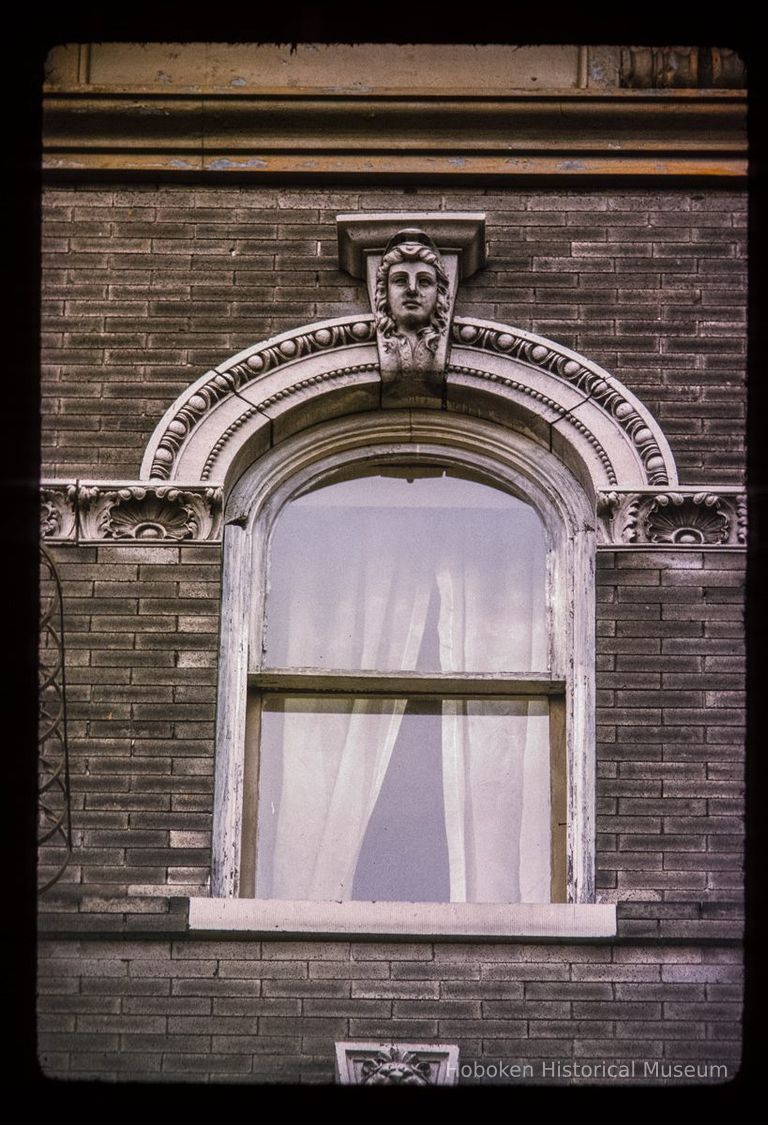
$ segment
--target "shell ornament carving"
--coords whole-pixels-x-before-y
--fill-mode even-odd
[[[111,485],[104,483],[63,484],[59,487],[47,486],[42,489],[41,504],[43,537],[84,542],[97,540],[134,541],[145,543],[176,542],[183,540],[211,541],[219,538],[221,533],[222,491],[218,486],[200,486],[148,485],[141,483],[115,482]]]
[[[145,540],[179,540],[193,537],[197,529],[197,521],[193,509],[179,500],[178,496],[173,499],[160,500],[156,495],[145,495],[144,497],[132,496],[127,499],[120,499],[113,505],[106,516],[104,528],[105,537],[111,538]]]
[[[638,546],[645,545],[680,548],[742,548],[747,541],[747,511],[745,495],[737,493],[716,493],[702,490],[684,492],[630,492],[608,491],[598,495],[596,505],[599,538],[602,545],[621,546]]]
[[[656,496],[645,518],[644,527],[649,542],[682,546],[713,545],[725,543],[728,539],[730,522],[727,513],[722,510],[720,496],[702,492],[689,497],[678,493],[669,493]]]
[[[131,540],[149,543],[211,539],[216,532],[220,517],[221,493],[218,488],[180,489],[170,485],[150,486],[132,484],[110,489],[97,485],[80,486],[80,516],[83,539]]]

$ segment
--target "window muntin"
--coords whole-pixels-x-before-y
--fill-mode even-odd
[[[244,820],[242,894],[306,901],[548,902],[564,900],[564,795],[562,701],[550,676],[552,628],[547,588],[548,558],[545,529],[533,507],[509,492],[435,468],[413,466],[378,469],[310,491],[284,507],[274,526],[269,555],[261,667],[272,672],[251,674],[251,730],[250,787],[258,791],[258,834],[249,818]],[[386,697],[395,673],[404,698]],[[357,674],[358,695],[341,699]],[[450,672],[450,698],[440,696]],[[497,697],[486,698],[492,676]],[[471,698],[479,683],[485,698]],[[313,685],[325,695],[307,694]]]

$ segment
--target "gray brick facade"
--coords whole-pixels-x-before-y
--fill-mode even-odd
[[[41,977],[41,1058],[47,1071],[72,1078],[289,1082],[332,1082],[334,1039],[376,1039],[384,1035],[407,1041],[451,1041],[460,1044],[462,1065],[531,1064],[539,1076],[544,1065],[639,1059],[666,1065],[705,1059],[734,1073],[739,1055],[741,955],[729,946],[653,945],[624,941],[611,947],[494,944],[474,945],[274,942],[53,940],[47,946]]]
[[[201,373],[256,341],[293,327],[368,307],[363,287],[337,268],[335,214],[346,211],[483,210],[488,215],[489,266],[461,287],[456,312],[496,320],[549,337],[586,355],[614,374],[645,403],[665,429],[684,483],[740,483],[743,477],[746,280],[746,196],[733,190],[595,192],[459,190],[282,190],[254,187],[52,187],[46,192],[44,211],[44,476],[134,477],[149,435],[168,406]]]
[[[597,578],[597,872],[599,901],[618,903],[619,935],[611,941],[522,942],[207,940],[186,930],[186,895],[205,894],[210,872],[221,569],[221,544],[54,546],[64,597],[74,853],[64,878],[41,898],[38,1052],[44,1073],[57,1078],[205,1082],[333,1082],[335,1039],[458,1043],[463,1064],[535,1064],[532,1081],[561,1081],[547,1065],[639,1060],[662,1064],[718,1064],[733,1078],[740,1060],[744,704],[742,634],[743,551],[600,549]],[[99,184],[49,186],[44,200],[43,478],[135,479],[147,441],[168,406],[200,374],[260,339],[302,324],[368,308],[364,288],[337,268],[335,215],[340,211],[486,211],[490,264],[460,288],[456,313],[507,323],[553,339],[605,366],[653,413],[668,438],[683,484],[714,488],[744,481],[745,196],[736,190],[607,188],[599,190],[308,188]]]

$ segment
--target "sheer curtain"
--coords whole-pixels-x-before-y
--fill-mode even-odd
[[[548,659],[544,586],[545,554],[541,525],[530,507],[507,497],[511,509],[474,510],[447,506],[412,508],[290,505],[281,516],[272,553],[265,653],[266,667],[407,671],[416,669],[432,590],[439,594],[438,670],[457,673],[544,670]],[[262,765],[256,896],[296,900],[349,900],[358,858],[392,756],[407,700],[354,699],[324,707],[308,697],[286,697],[280,722],[271,721],[274,760],[280,759],[281,777],[273,778],[272,799],[267,802]],[[444,701],[442,727],[443,800],[452,901],[515,902],[549,901],[550,834],[547,706],[543,701],[472,701]]]
[[[272,594],[277,611],[270,626],[275,642],[266,641],[268,661],[275,666],[350,669],[413,670],[422,641],[432,579],[428,557],[423,548],[421,523],[406,512],[398,521],[384,521],[380,513],[357,509],[353,514],[329,507],[281,530],[285,539],[279,554],[282,574],[274,576]],[[407,700],[354,699],[321,716],[308,709],[308,701],[286,699],[282,728],[283,773],[272,860],[260,850],[256,895],[275,898],[342,901],[350,898],[360,848],[390,761]]]
[[[549,721],[546,701],[466,701],[443,703],[443,789],[449,856],[451,901],[494,902],[548,902],[550,897]],[[473,518],[475,535],[444,533],[437,574],[440,597],[439,639],[441,670],[543,670],[547,660],[547,626],[544,595],[545,559],[543,537],[531,528],[526,535],[517,520],[496,519],[491,524]]]

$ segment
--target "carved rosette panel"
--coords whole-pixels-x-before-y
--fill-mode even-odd
[[[572,357],[559,351],[555,345],[528,339],[511,331],[503,331],[472,323],[464,318],[457,318],[452,328],[452,340],[458,344],[510,357],[541,368],[571,384],[586,394],[619,424],[629,437],[643,465],[649,485],[663,486],[670,483],[664,456],[652,432],[633,404],[626,399],[619,390],[599,374]]]
[[[346,322],[297,333],[293,336],[257,347],[246,358],[220,366],[204,384],[195,388],[167,425],[155,451],[150,474],[153,479],[169,480],[179,450],[191,432],[211,410],[230,394],[239,393],[250,384],[286,364],[318,353],[352,345],[368,343],[376,337],[372,316],[361,315]]]
[[[458,1047],[451,1045],[391,1044],[356,1043],[336,1043],[337,1078],[340,1084],[370,1086],[390,1085],[395,1086],[432,1086],[455,1085],[458,1077]]]
[[[83,485],[79,493],[81,538],[88,539],[152,542],[175,542],[193,540],[210,540],[218,537],[221,513],[221,490],[216,488],[187,489],[170,486],[131,485],[113,488]]]
[[[744,495],[698,490],[689,492],[671,491],[648,493],[630,493],[608,492],[599,495],[597,505],[599,536],[603,544],[618,546],[624,545],[653,546],[672,548],[693,548],[742,547],[746,545],[747,527],[746,499]]]
[[[77,489],[75,483],[44,483],[41,489],[40,511],[41,525],[41,538],[46,539],[70,540],[76,538],[77,520],[77,509],[76,505]]]

